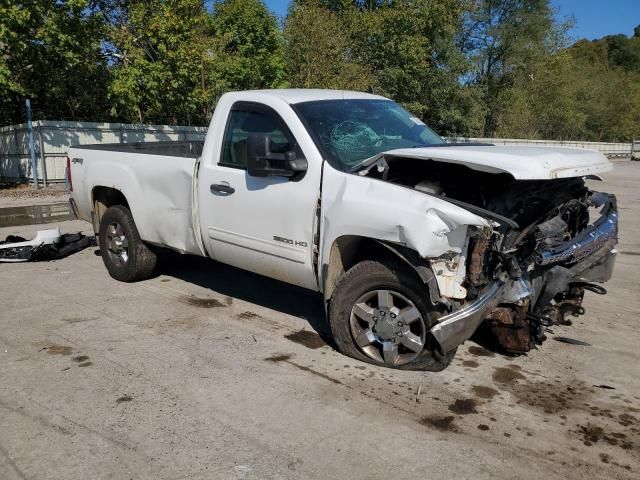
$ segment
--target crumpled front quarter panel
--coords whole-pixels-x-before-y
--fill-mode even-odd
[[[359,236],[402,244],[417,251],[422,258],[438,257],[448,252],[461,253],[460,236],[461,230],[466,231],[468,226],[492,227],[491,222],[473,213],[439,198],[376,179],[340,172],[326,164],[323,179],[322,226],[321,248],[323,263],[328,263],[331,246],[335,240],[346,235]]]

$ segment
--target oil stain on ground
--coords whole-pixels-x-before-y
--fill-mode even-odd
[[[496,367],[492,376],[493,380],[497,383],[510,385],[514,384],[519,380],[524,380],[525,376],[520,373],[519,368],[500,367]]]
[[[578,431],[571,432],[579,436],[585,446],[591,446],[601,442],[612,446],[616,446],[624,450],[631,450],[635,447],[632,441],[628,439],[626,434],[621,432],[606,432],[603,427],[597,426],[589,423],[585,425],[578,425]]]
[[[471,346],[467,349],[469,353],[475,356],[486,357],[494,357],[495,353],[488,350],[482,347],[478,346]]]
[[[476,409],[477,405],[477,401],[474,399],[456,399],[454,403],[448,406],[449,411],[453,413],[462,415],[479,413]]]
[[[472,386],[472,390],[475,395],[480,398],[485,399],[491,399],[495,396],[499,394],[499,391],[491,387],[480,385]]]
[[[46,349],[48,354],[55,355],[71,355],[73,349],[69,346],[55,345],[48,345],[50,346],[44,348]]]
[[[311,349],[317,349],[322,347],[326,345],[326,344],[319,335],[310,331],[306,330],[301,330],[284,336],[291,341],[305,346]]]
[[[204,298],[192,296],[185,296],[181,298],[182,302],[186,304],[202,308],[216,308],[228,306],[232,303],[232,299],[228,296],[225,303],[224,303],[216,299],[208,298]]]
[[[462,363],[463,366],[471,368],[477,368],[479,365],[479,363],[473,360],[464,360]]]
[[[420,419],[420,424],[426,426],[433,428],[439,431],[448,432],[457,432],[458,430],[454,422],[455,418],[454,416],[428,416]]]
[[[265,361],[276,363],[283,362],[291,359],[293,357],[289,354],[277,354],[270,357],[265,358]]]

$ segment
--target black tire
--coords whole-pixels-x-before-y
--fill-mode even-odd
[[[141,239],[129,209],[119,205],[108,208],[101,219],[99,233],[99,246],[103,261],[111,277],[122,282],[133,282],[147,279],[152,277],[157,261],[157,254],[147,245]],[[116,247],[111,239],[114,238],[114,228],[118,229],[126,241],[126,247]],[[122,253],[126,248],[126,257]],[[119,254],[117,248],[122,248]],[[117,238],[123,238],[119,234]]]
[[[440,315],[429,303],[425,285],[402,265],[391,262],[364,261],[357,264],[347,271],[339,281],[331,298],[328,310],[329,322],[336,346],[341,353],[356,359],[376,365],[405,370],[442,371],[450,364],[456,352],[455,350],[442,355],[437,347],[437,342],[427,331],[437,323],[437,319]],[[375,359],[363,352],[356,342],[350,324],[353,307],[358,300],[369,292],[382,289],[396,292],[412,302],[421,314],[423,323],[427,330],[423,348],[414,359],[400,365],[392,365]]]

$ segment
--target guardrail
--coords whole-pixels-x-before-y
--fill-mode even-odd
[[[589,149],[596,150],[610,157],[621,157],[630,158],[633,154],[640,155],[640,141],[636,141],[632,143],[617,143],[597,142],[575,141],[534,140],[524,139],[486,138],[447,137],[447,141],[451,142],[468,143],[472,142],[491,143],[497,145],[522,145],[548,147],[568,147]]]
[[[49,121],[35,121],[33,125],[37,163],[37,177],[40,185],[65,182],[66,154],[71,145],[114,143],[124,143],[179,140],[203,140],[206,135],[207,127],[81,122]],[[27,123],[0,128],[0,180],[11,182],[22,182],[34,179],[30,157]],[[547,147],[559,146],[595,149],[608,156],[631,157],[640,161],[640,140],[633,143],[616,143],[536,140],[519,139],[447,137],[446,141],[464,143],[473,142],[492,143],[496,145],[533,145]]]

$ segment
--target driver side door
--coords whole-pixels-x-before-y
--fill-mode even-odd
[[[304,155],[289,128],[275,110],[265,105],[251,102],[236,102],[230,109],[221,142],[211,162],[201,168],[199,184],[201,189],[208,188],[208,195],[200,197],[202,233],[210,255],[216,260],[273,278],[315,290],[317,286],[313,265],[313,236],[316,206],[319,195],[319,176],[304,173],[299,179],[275,176],[255,177],[248,174],[247,142],[250,134],[262,134],[269,137],[273,150],[279,152],[296,151],[297,157]]]

